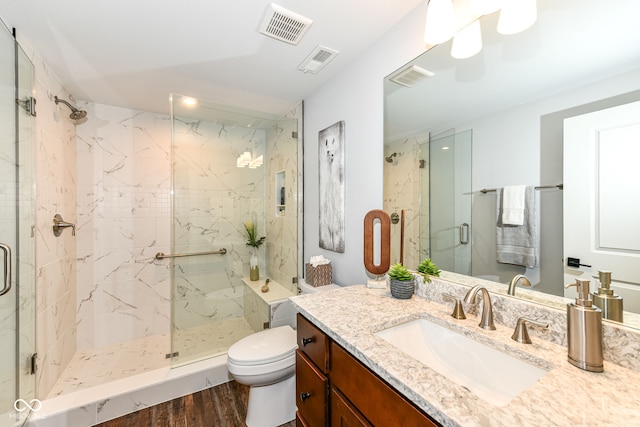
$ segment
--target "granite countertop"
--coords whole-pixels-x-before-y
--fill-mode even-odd
[[[478,327],[478,317],[467,313],[467,320],[456,320],[450,316],[453,305],[443,305],[415,296],[408,300],[394,299],[387,290],[369,289],[363,286],[351,286],[329,291],[292,297],[291,301],[296,309],[363,363],[436,420],[445,426],[619,426],[640,425],[640,373],[605,361],[603,373],[592,373],[577,368],[567,363],[567,347],[533,337],[533,344],[520,344],[510,339],[514,328],[496,324],[496,331],[486,331]],[[504,406],[494,406],[378,337],[373,333],[417,318],[425,318],[548,370],[547,374]]]

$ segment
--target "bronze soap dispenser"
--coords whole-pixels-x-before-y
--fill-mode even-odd
[[[610,288],[611,282],[611,272],[607,271],[599,271],[599,276],[600,286],[597,292],[592,293],[593,303],[601,309],[602,311],[603,318],[621,322],[623,322],[623,299]]]
[[[566,285],[565,289],[576,285],[578,294],[575,303],[567,304],[567,322],[568,362],[579,368],[593,372],[603,372],[603,349],[602,326],[602,313],[601,309],[593,305],[589,291],[589,280],[576,279],[576,283]]]

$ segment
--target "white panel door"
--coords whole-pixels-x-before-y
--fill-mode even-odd
[[[625,301],[625,310],[635,304],[633,293],[640,292],[640,101],[566,119],[564,125],[564,245],[565,279],[570,281],[581,276],[597,277],[598,270],[607,270],[612,272],[616,292],[623,294],[630,292],[630,301]],[[572,268],[567,266],[568,257],[580,259],[581,266]],[[596,290],[597,282],[592,280],[592,290]],[[574,290],[568,296],[575,296]]]

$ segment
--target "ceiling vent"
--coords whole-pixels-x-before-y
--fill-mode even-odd
[[[317,46],[305,60],[298,66],[298,70],[308,73],[316,74],[330,62],[339,52],[335,50],[325,47],[321,46]]]
[[[262,22],[259,28],[259,32],[265,35],[290,44],[297,45],[300,41],[311,25],[313,21],[296,13],[271,3],[268,7]]]
[[[433,76],[434,76],[434,73],[422,68],[415,65],[412,65],[398,72],[390,77],[390,80],[400,85],[408,87],[412,87]]]

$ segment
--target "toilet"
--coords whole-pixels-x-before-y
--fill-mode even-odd
[[[248,408],[246,420],[247,427],[272,427],[286,423],[295,419],[296,406],[295,401],[295,351],[297,347],[297,337],[296,332],[289,324],[275,328],[268,329],[255,333],[244,338],[235,343],[229,348],[227,356],[227,367],[230,374],[238,383],[250,386]],[[328,285],[316,288],[302,283],[300,285],[303,294],[331,289],[338,285]]]

